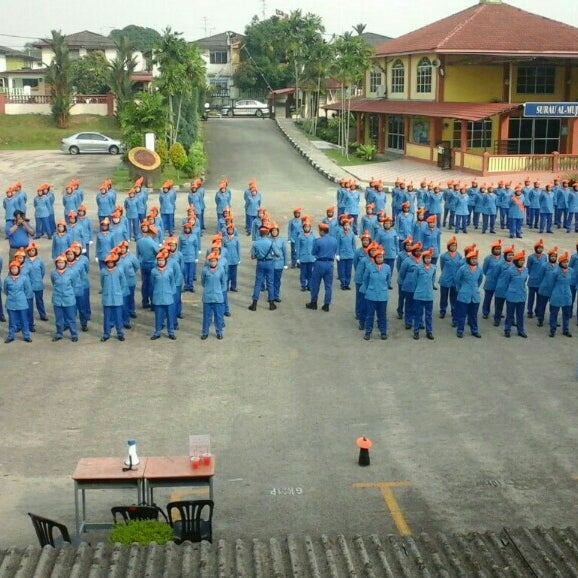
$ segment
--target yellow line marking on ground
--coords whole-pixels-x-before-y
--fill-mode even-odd
[[[405,536],[411,536],[411,531],[403,515],[403,513],[394,495],[392,488],[405,487],[411,486],[411,482],[407,481],[395,481],[391,482],[365,483],[352,483],[353,487],[358,488],[379,488],[386,505],[400,535]]]

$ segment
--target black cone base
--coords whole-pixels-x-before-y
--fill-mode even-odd
[[[369,466],[370,462],[369,449],[365,449],[361,448],[359,454],[358,465],[361,466]]]

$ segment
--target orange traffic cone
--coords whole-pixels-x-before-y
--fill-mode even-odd
[[[372,446],[372,441],[367,438],[367,437],[363,436],[356,440],[356,444],[360,449],[358,461],[358,465],[363,466],[369,466],[370,464],[369,448],[373,447]]]

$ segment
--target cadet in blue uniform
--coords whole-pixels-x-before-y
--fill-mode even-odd
[[[269,306],[269,310],[275,310],[277,307],[274,301],[274,288],[273,284],[274,274],[274,262],[277,256],[273,242],[269,237],[269,226],[263,225],[259,228],[260,239],[254,241],[251,250],[251,258],[257,261],[255,280],[252,298],[252,303],[249,307],[249,310],[256,311],[258,301],[262,286],[265,284],[267,289]]]
[[[506,316],[504,328],[504,335],[509,338],[511,334],[511,328],[514,322],[514,318],[516,319],[517,331],[518,335],[523,338],[527,337],[524,328],[524,316],[525,304],[527,296],[527,289],[528,269],[524,266],[525,260],[525,251],[523,250],[513,256],[513,266],[508,268],[505,274],[507,279],[506,302]]]
[[[538,327],[542,327],[544,321],[546,306],[550,298],[553,288],[554,274],[558,268],[557,264],[558,254],[558,247],[554,247],[548,251],[548,260],[542,267],[540,271],[539,284],[537,297],[536,314]]]
[[[21,263],[15,260],[9,264],[9,272],[4,281],[3,289],[5,296],[5,306],[8,313],[8,330],[5,344],[14,341],[17,329],[21,328],[23,338],[25,342],[31,342],[28,312],[29,307],[28,303],[27,294],[31,291],[30,282],[28,276],[21,273]]]
[[[337,218],[333,215],[335,215],[335,206],[331,206],[326,208],[326,216],[321,221],[329,225],[329,233],[333,236],[337,238],[337,234],[339,229],[339,224]]]
[[[293,209],[293,218],[289,221],[288,228],[288,238],[290,245],[291,268],[295,268],[297,265],[297,253],[296,249],[298,237],[303,231],[301,216],[302,207],[297,207]]]
[[[325,292],[324,295],[324,304],[321,309],[327,313],[330,307],[332,296],[333,270],[333,263],[336,257],[338,249],[338,243],[336,239],[329,234],[329,226],[324,223],[319,223],[319,238],[315,239],[313,243],[312,255],[315,260],[311,280],[311,301],[305,305],[309,309],[317,310],[317,303],[321,282],[323,280]]]
[[[300,281],[301,291],[305,291],[310,290],[314,259],[312,252],[315,236],[311,230],[311,223],[308,216],[306,215],[301,218],[302,224],[302,232],[297,236],[296,247],[296,254],[297,260],[296,262],[300,269]]]
[[[501,321],[504,306],[506,299],[506,294],[508,283],[507,270],[513,266],[513,259],[515,252],[515,247],[513,245],[502,250],[502,258],[496,268],[495,277],[496,281],[494,295],[494,309],[493,326],[498,327]]]
[[[124,201],[125,214],[129,225],[129,237],[136,241],[140,236],[139,203],[134,187],[128,190],[128,194]]]
[[[151,271],[151,278],[152,292],[151,299],[155,315],[154,326],[154,331],[150,339],[155,340],[160,338],[163,325],[166,323],[169,340],[176,340],[175,330],[176,320],[175,316],[176,310],[174,302],[174,298],[176,290],[176,286],[173,266],[168,266],[169,252],[163,249],[156,256],[156,265]]]
[[[86,205],[81,204],[78,209],[77,215],[78,219],[78,224],[82,229],[83,233],[82,238],[83,249],[87,258],[90,259],[90,247],[93,243],[92,236],[92,227],[91,220],[86,215]]]
[[[136,255],[140,263],[141,275],[141,292],[142,308],[147,309],[151,307],[150,299],[152,294],[151,277],[151,272],[156,263],[156,256],[159,247],[158,242],[155,241],[156,229],[146,221],[141,222],[141,230],[142,236],[137,240],[136,247]]]
[[[371,203],[366,203],[366,212],[361,219],[360,224],[360,230],[363,231],[367,230],[373,232],[375,231],[376,224],[377,220],[377,216],[374,212],[375,205]]]
[[[413,295],[416,287],[417,277],[417,268],[421,260],[422,244],[419,241],[411,246],[411,256],[405,259],[401,265],[399,272],[399,279],[400,287],[403,298],[402,300],[405,305],[405,329],[411,329],[414,317],[414,304]]]
[[[547,184],[544,190],[542,190],[539,197],[540,201],[540,213],[539,232],[543,233],[545,229],[547,233],[553,233],[552,228],[552,223],[554,212],[554,194],[550,184]]]
[[[183,224],[183,231],[179,237],[179,248],[183,257],[184,291],[194,292],[194,281],[196,274],[196,265],[198,262],[198,255],[200,248],[199,248],[197,236],[193,234],[191,221],[188,221]]]
[[[247,189],[244,194],[245,220],[245,228],[247,236],[251,234],[253,220],[257,217],[257,212],[262,202],[262,194],[257,190],[256,181],[250,180]]]
[[[82,245],[77,242],[73,242],[71,246],[73,254],[73,261],[69,261],[69,252],[66,253],[68,267],[76,271],[75,292],[76,310],[78,314],[82,332],[88,331],[88,322],[91,318],[90,291],[89,271],[90,267],[89,261],[86,255],[82,253]]]
[[[56,331],[52,339],[53,342],[60,341],[63,337],[65,327],[70,329],[71,341],[75,342],[79,340],[76,325],[76,301],[75,290],[77,273],[67,266],[67,260],[65,255],[60,255],[55,258],[55,269],[51,273],[51,281],[53,289],[52,294],[52,302],[54,311]]]
[[[124,276],[122,270],[116,267],[117,258],[109,254],[104,260],[105,266],[100,272],[100,276],[102,292],[103,318],[103,333],[101,338],[101,342],[105,342],[110,338],[112,327],[116,327],[117,338],[120,342],[125,340],[123,325],[122,311],[123,303],[123,286],[125,282]]]
[[[97,210],[98,217],[100,221],[105,218],[109,218],[115,209],[116,201],[116,193],[108,187],[106,182],[99,187],[99,192],[96,197]]]
[[[341,226],[337,234],[337,253],[335,257],[338,262],[338,277],[340,281],[342,290],[350,290],[352,268],[356,245],[355,239],[355,235],[351,230],[351,220],[342,215]]]
[[[527,262],[527,267],[529,276],[528,281],[527,318],[533,318],[534,314],[534,306],[537,299],[538,289],[543,275],[541,270],[547,261],[547,256],[543,253],[544,247],[543,240],[540,239],[534,243],[534,253],[529,256]]]
[[[388,336],[387,333],[387,305],[389,297],[389,288],[391,280],[391,270],[389,266],[384,263],[384,250],[380,247],[375,247],[374,254],[372,258],[363,259],[365,263],[361,291],[365,300],[365,319],[360,321],[360,328],[363,324],[364,332],[364,340],[370,340],[374,324],[374,318],[377,317],[377,324],[381,339],[386,340]]]
[[[574,219],[574,232],[578,234],[578,182],[577,180],[569,190],[568,203],[568,219],[566,225],[566,232],[571,233],[572,223]],[[569,181],[566,178],[563,182],[563,186],[568,186]]]
[[[35,216],[36,226],[35,237],[36,239],[40,238],[44,235],[50,239],[52,234],[49,218],[50,212],[50,201],[42,184],[37,190],[37,196],[33,199],[33,204],[35,211]]]
[[[456,299],[457,319],[457,327],[456,334],[458,338],[462,338],[464,334],[466,318],[472,335],[477,338],[482,338],[478,328],[478,313],[480,301],[479,289],[482,283],[483,277],[483,273],[481,269],[478,265],[478,252],[476,248],[466,254],[466,261],[460,268],[456,276],[456,285],[457,295]]]
[[[164,230],[168,236],[172,236],[174,232],[174,215],[176,208],[176,192],[173,187],[173,183],[170,179],[163,183],[159,196],[159,202],[160,212]]]
[[[231,206],[232,200],[232,194],[228,186],[228,183],[226,179],[224,179],[219,182],[219,187],[216,193],[214,198],[216,207],[216,214],[217,220],[225,207]]]
[[[29,278],[34,296],[37,311],[41,320],[48,321],[44,301],[44,285],[45,267],[43,259],[38,254],[38,250],[36,244],[31,242],[26,249],[27,259],[29,263]],[[30,319],[29,323],[30,327],[34,327],[34,320]]]
[[[274,290],[274,300],[277,304],[281,302],[280,293],[283,271],[287,269],[287,264],[286,243],[285,239],[279,236],[279,225],[274,221],[270,226],[270,234],[273,242],[273,246],[276,256],[274,262],[274,276],[273,280]]]
[[[397,231],[400,242],[400,250],[404,249],[401,242],[405,239],[412,236],[415,219],[414,214],[410,212],[410,205],[409,201],[404,201],[401,205],[401,211],[395,219],[395,227]]]
[[[449,300],[451,313],[452,327],[457,327],[457,314],[456,305],[457,291],[455,283],[457,272],[464,263],[464,258],[457,250],[458,246],[456,237],[452,236],[446,243],[447,250],[440,258],[440,265],[441,273],[439,281],[440,289],[439,318],[445,318]]]
[[[367,248],[370,244],[372,239],[368,231],[364,231],[360,236],[361,242],[361,247],[357,248],[353,259],[354,275],[354,282],[356,287],[355,304],[355,319],[359,321],[359,328],[363,330],[365,319],[365,301],[363,293],[360,291],[363,281],[363,276],[368,260]]]
[[[399,251],[399,236],[397,230],[393,226],[393,218],[390,216],[385,216],[381,229],[377,233],[375,240],[378,244],[382,246],[384,250],[384,261],[390,268],[391,272],[390,285],[389,289],[392,290],[391,280],[394,271],[396,259]]]
[[[347,199],[344,213],[347,213],[352,220],[352,229],[354,234],[357,235],[358,229],[358,220],[360,199],[360,195],[357,189],[357,183],[353,178],[348,182],[348,187],[346,199]]]
[[[550,316],[549,321],[550,331],[549,333],[550,337],[554,337],[556,333],[558,314],[561,308],[562,312],[562,331],[564,336],[572,337],[569,328],[570,319],[572,318],[572,296],[571,285],[575,283],[574,276],[576,272],[569,268],[569,255],[566,251],[558,259],[559,266],[557,271],[553,274],[553,288],[550,299]]]
[[[501,256],[502,244],[502,240],[499,239],[490,245],[490,254],[485,257],[482,268],[485,277],[484,288],[484,298],[482,308],[482,313],[483,319],[488,319],[489,317],[492,300],[493,299],[502,261]]]
[[[420,329],[425,320],[426,337],[430,340],[434,340],[433,329],[433,315],[434,283],[436,267],[432,262],[433,249],[431,248],[422,252],[421,257],[422,261],[418,264],[416,274],[416,284],[413,296],[414,317],[413,321],[414,339],[418,341]]]
[[[67,226],[65,220],[59,220],[57,224],[56,232],[53,236],[52,241],[52,256],[53,260],[58,255],[64,254],[65,249],[69,246],[72,241],[70,237],[67,232]]]
[[[469,198],[465,185],[459,186],[459,192],[454,196],[455,202],[455,235],[460,232],[467,233],[467,226],[470,213]]]
[[[493,187],[494,186],[489,186],[485,192],[482,192],[482,233],[486,233],[489,225],[489,230],[491,234],[495,234],[495,225],[497,213],[497,205],[498,199]]]
[[[223,339],[224,315],[224,295],[226,291],[226,274],[224,268],[218,266],[219,255],[215,252],[211,252],[207,257],[209,266],[203,268],[202,276],[203,296],[203,314],[201,340],[207,339],[211,322],[214,318],[217,339]]]

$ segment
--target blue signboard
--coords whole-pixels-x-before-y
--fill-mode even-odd
[[[524,117],[547,118],[574,117],[578,117],[578,102],[529,102],[524,104]]]

